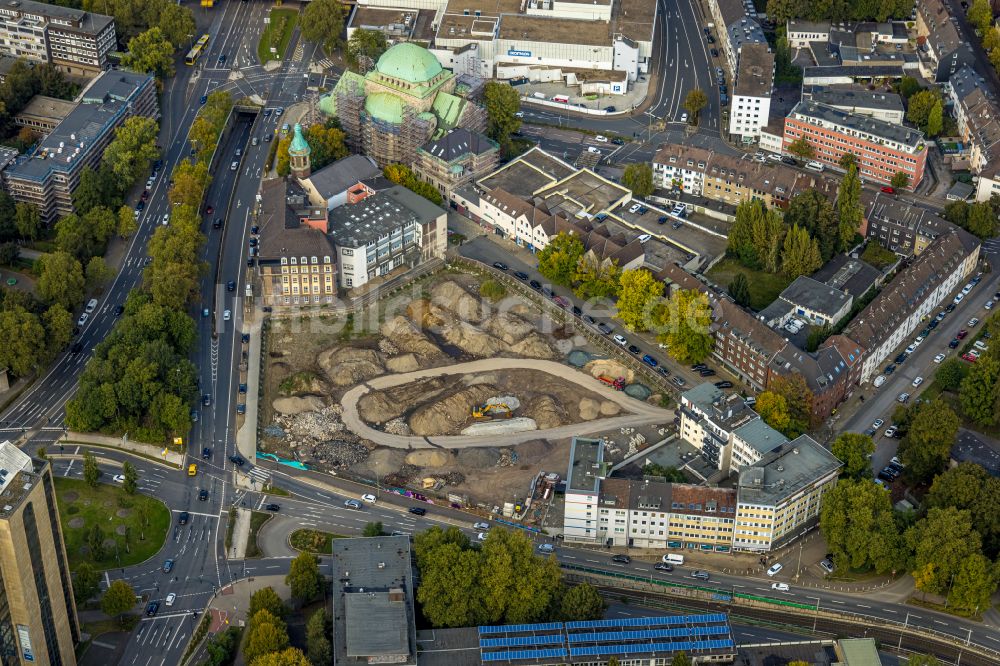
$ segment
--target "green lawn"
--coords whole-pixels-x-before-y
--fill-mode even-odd
[[[707,273],[707,277],[725,289],[739,272],[744,274],[748,281],[751,295],[750,307],[757,312],[769,305],[792,281],[784,275],[767,273],[746,268],[733,259],[725,258],[719,262]]]
[[[251,521],[246,548],[246,558],[258,558],[262,556],[257,540],[257,535],[261,527],[271,518],[273,514],[266,512],[252,511],[251,516]]]
[[[102,483],[93,489],[82,480],[54,477],[60,517],[71,570],[81,562],[89,561],[99,569],[130,566],[147,560],[160,550],[171,524],[171,513],[161,501],[141,494],[127,495],[118,484]],[[100,559],[92,558],[86,545],[88,533],[94,525],[99,525],[104,534],[105,555]],[[140,525],[140,506],[145,506],[146,520],[145,528]]]
[[[329,555],[332,551],[332,540],[336,538],[343,538],[342,535],[310,529],[301,529],[293,531],[289,537],[290,545],[296,550],[319,554]]]
[[[298,11],[294,9],[283,9],[275,8],[270,10],[269,22],[265,27],[258,44],[258,58],[262,65],[271,60],[279,60],[283,57],[298,18]],[[270,51],[271,46],[276,49],[276,54]]]

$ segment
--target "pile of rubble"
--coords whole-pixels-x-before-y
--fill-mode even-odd
[[[408,436],[412,434],[412,432],[405,418],[398,417],[384,423],[383,431],[389,434],[404,436]]]
[[[365,461],[370,453],[370,449],[361,443],[341,440],[330,440],[301,446],[295,453],[296,457],[302,462],[315,466],[324,466],[329,469],[346,469]]]
[[[496,463],[496,467],[511,467],[517,464],[518,456],[512,449],[505,448],[500,450],[500,455],[499,459]]]

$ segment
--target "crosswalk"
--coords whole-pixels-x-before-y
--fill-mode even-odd
[[[270,473],[265,469],[258,467],[254,467],[247,472],[247,476],[251,478],[254,482],[258,482],[265,485],[270,479]]]
[[[324,70],[330,69],[334,66],[334,62],[329,58],[325,58],[315,63]]]

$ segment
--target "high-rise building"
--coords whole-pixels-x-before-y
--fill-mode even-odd
[[[49,62],[68,74],[90,76],[99,73],[109,67],[108,54],[116,48],[116,35],[113,17],[62,6],[30,0],[18,0],[3,3],[0,7],[0,53],[15,57],[22,57],[34,61]]]
[[[74,645],[79,639],[79,628],[65,548],[59,520],[51,471],[47,462],[33,459],[9,442],[0,443],[0,666],[33,663],[55,666],[68,666],[76,663]]]

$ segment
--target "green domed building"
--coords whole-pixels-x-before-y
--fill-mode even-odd
[[[441,136],[457,126],[474,131],[483,131],[486,126],[486,111],[473,102],[456,94],[456,76],[442,66],[428,50],[412,43],[405,42],[394,45],[380,57],[374,69],[364,76],[351,72],[344,72],[333,91],[320,100],[319,110],[338,118],[352,148],[371,157],[381,166],[395,162],[411,164],[416,157],[416,149],[428,140]]]

